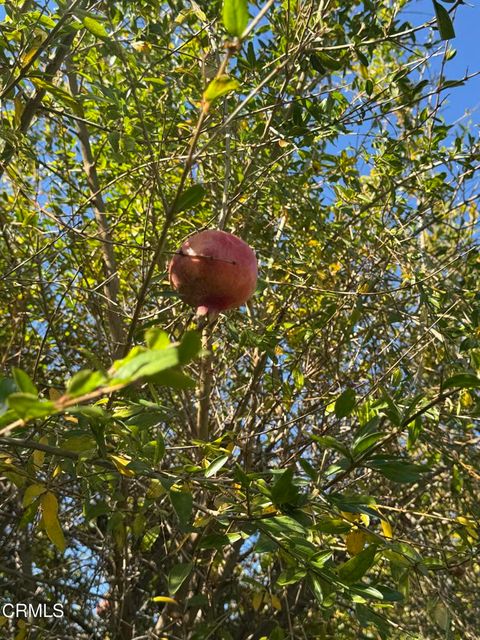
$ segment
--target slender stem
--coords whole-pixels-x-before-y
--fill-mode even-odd
[[[205,353],[200,364],[200,377],[198,393],[197,418],[197,434],[198,438],[204,441],[208,441],[209,437],[209,420],[211,396],[213,381],[213,354],[212,350],[213,336],[213,324],[209,322],[208,317],[202,329],[202,347]]]
[[[124,328],[118,302],[120,286],[120,281],[114,249],[114,242],[107,212],[107,206],[103,198],[96,166],[96,162],[91,145],[89,129],[84,121],[77,121],[77,134],[79,141],[84,170],[90,193],[93,198],[92,205],[97,225],[102,255],[104,281],[103,286],[105,297],[107,301],[107,319],[110,333],[111,355],[114,359],[120,357],[124,340]],[[80,93],[77,75],[71,65],[67,63],[67,75],[71,94],[74,98],[78,98]],[[79,115],[85,116],[80,102]]]
[[[267,12],[272,5],[274,4],[275,0],[269,0],[248,25],[244,31],[241,35],[241,39],[242,41],[248,37],[248,36],[253,30]]]
[[[136,327],[156,265],[165,248],[168,232],[174,220],[176,207],[183,190],[187,178],[193,162],[194,153],[201,131],[202,126],[207,113],[203,108],[199,115],[196,128],[191,141],[188,154],[176,193],[174,200],[166,212],[165,220],[156,250],[152,259],[138,296],[137,302],[129,329],[124,350],[124,356],[128,351],[132,342]]]

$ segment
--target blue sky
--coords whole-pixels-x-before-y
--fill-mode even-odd
[[[448,62],[446,69],[446,78],[451,79],[460,79],[467,73],[472,73],[480,70],[480,0],[465,0],[469,3],[457,7],[454,23],[456,38],[450,41],[450,46],[457,50],[456,56]],[[470,80],[465,86],[452,89],[443,113],[448,123],[450,123],[463,115],[466,110],[472,112],[461,122],[466,123],[470,121],[476,125],[480,124],[480,76]],[[415,25],[421,24],[435,15],[432,0],[418,0],[409,4],[404,13],[407,19]],[[442,3],[448,9],[452,8],[452,4]],[[439,63],[438,57],[435,62]]]

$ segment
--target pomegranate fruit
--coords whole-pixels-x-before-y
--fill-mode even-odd
[[[169,277],[172,286],[186,303],[196,308],[198,315],[217,316],[219,312],[242,306],[251,296],[255,290],[257,278],[257,260],[254,252],[246,242],[234,235],[220,230],[207,230],[193,235],[187,239],[172,259],[169,266]]]

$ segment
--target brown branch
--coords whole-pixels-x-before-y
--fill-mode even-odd
[[[114,244],[107,216],[106,206],[102,194],[94,156],[92,151],[89,132],[84,119],[79,119],[76,123],[85,173],[92,200],[92,204],[100,238],[103,262],[103,270],[105,278],[103,285],[104,293],[107,300],[107,318],[112,341],[111,355],[114,359],[120,357],[123,348],[125,332],[118,306],[119,282],[117,264],[114,251]],[[77,98],[80,94],[76,73],[70,68],[68,72],[69,87],[73,97]],[[83,108],[78,100],[79,115],[84,118]]]
[[[57,48],[55,56],[47,66],[43,75],[45,81],[50,82],[59,70],[63,61],[68,53],[75,38],[76,33],[68,33],[60,42]],[[45,88],[39,88],[32,97],[26,104],[23,110],[18,128],[17,133],[24,134],[28,131],[34,117],[41,106],[42,101],[47,91]],[[16,146],[13,141],[9,140],[6,143],[0,158],[0,176],[1,178],[12,159],[16,151]]]

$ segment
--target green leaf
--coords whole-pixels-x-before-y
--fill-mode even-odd
[[[266,530],[275,536],[284,537],[294,535],[306,536],[306,529],[298,522],[294,519],[288,516],[276,516],[271,518],[259,521],[259,525],[261,528]]]
[[[168,576],[168,590],[171,596],[177,592],[188,577],[191,572],[193,568],[193,563],[185,563],[176,565],[172,568]]]
[[[71,108],[78,116],[81,112],[79,110],[80,104],[71,94],[52,83],[48,82],[41,78],[34,77],[32,80],[33,84],[38,88],[44,89],[45,91],[66,106]]]
[[[318,55],[313,53],[314,54],[310,54],[310,62],[313,69],[318,72],[322,74],[324,74],[326,70],[326,69]]]
[[[203,537],[199,543],[198,548],[205,549],[222,549],[229,545],[230,541],[227,535],[215,533]]]
[[[199,352],[201,348],[201,339],[200,334],[196,331],[192,330],[185,333],[178,348],[179,363],[182,365],[189,363]]]
[[[316,68],[314,65],[311,57],[312,66],[318,70],[320,66],[333,71],[342,69],[344,65],[343,58],[339,59],[334,59],[329,53],[319,51],[314,53]]]
[[[179,197],[175,206],[175,213],[177,213],[187,209],[191,209],[200,203],[206,195],[206,191],[204,187],[200,184],[195,184],[190,187],[181,193],[180,197]]]
[[[293,483],[293,469],[291,468],[283,472],[277,479],[271,490],[272,502],[277,505],[283,505],[287,504],[294,505],[297,503],[299,493],[298,488]]]
[[[86,394],[102,385],[107,379],[105,375],[100,371],[82,370],[75,374],[67,383],[67,393],[73,397],[77,397]]]
[[[37,396],[38,396],[38,390],[33,382],[26,372],[20,369],[14,367],[12,370],[15,382],[17,386],[19,391]]]
[[[231,36],[240,37],[247,26],[249,18],[248,9],[248,4],[247,0],[224,0],[222,13],[223,23],[227,31]]]
[[[349,451],[347,447],[332,436],[320,436],[312,435],[311,438],[316,442],[325,448],[329,448],[337,451],[347,457],[350,457]]]
[[[206,89],[203,95],[204,102],[210,103],[223,95],[236,90],[239,88],[240,84],[236,79],[224,74],[212,80]]]
[[[140,378],[147,378],[167,369],[179,364],[178,350],[173,345],[168,348],[161,350],[163,351],[155,350],[140,353],[131,359],[126,358],[125,364],[120,364],[114,375],[114,379],[133,381]],[[124,361],[118,361],[116,365]]]
[[[217,473],[225,464],[228,461],[229,457],[228,455],[222,455],[213,460],[208,466],[205,471],[205,477],[209,478]]]
[[[383,600],[382,592],[375,587],[368,585],[358,584],[354,584],[349,587],[350,591],[365,598],[375,599],[379,600]]]
[[[51,415],[56,412],[56,408],[53,402],[41,400],[35,395],[27,393],[13,393],[8,398],[8,406],[16,413],[18,417],[24,420],[28,420],[34,418],[41,418]]]
[[[371,567],[374,564],[377,546],[375,545],[371,545],[353,557],[343,564],[338,569],[338,574],[342,581],[351,584],[360,580]]]
[[[456,387],[461,388],[480,388],[480,378],[473,374],[467,373],[459,373],[461,374],[456,374],[448,378],[443,385],[443,388],[452,388]]]
[[[307,475],[308,475],[310,479],[316,482],[318,478],[318,473],[306,459],[300,457],[299,462],[299,463],[302,468]]]
[[[91,435],[87,434],[75,434],[77,435],[72,435],[65,440],[61,445],[64,449],[78,453],[84,452],[86,451],[95,450],[96,446],[96,441]]]
[[[160,533],[160,525],[156,525],[147,531],[144,535],[142,539],[141,546],[142,550],[149,551],[157,539]]]
[[[355,404],[356,397],[353,389],[347,387],[337,399],[335,403],[335,414],[337,418],[342,418],[348,416],[351,412]]]
[[[79,406],[68,407],[68,414],[79,414],[88,418],[92,418],[98,420],[104,420],[108,418],[108,414],[99,406],[89,405],[77,405]]]
[[[322,584],[320,580],[317,576],[313,574],[308,574],[308,581],[311,589],[318,603],[321,604],[323,603],[324,597],[322,586]]]
[[[430,471],[429,467],[425,465],[417,465],[401,459],[392,459],[384,457],[374,456],[366,465],[367,467],[378,471],[387,478],[395,482],[402,483],[414,483],[418,481],[422,473]]]
[[[6,409],[6,402],[9,395],[16,392],[18,388],[13,379],[5,378],[0,378],[0,410],[3,411]]]
[[[178,369],[169,369],[169,370],[158,373],[150,377],[149,379],[156,384],[162,386],[166,386],[175,389],[188,389],[195,388],[196,384],[195,380]]]
[[[358,620],[363,627],[367,627],[370,625],[374,625],[378,631],[382,640],[387,640],[390,636],[391,627],[390,626],[389,621],[376,613],[363,604],[357,604],[356,609],[356,613]]]
[[[180,526],[184,531],[187,528],[190,521],[193,504],[193,498],[191,492],[181,491],[177,491],[172,489],[169,493],[170,499],[173,507],[179,520]]]
[[[450,16],[448,12],[437,0],[433,0],[433,2],[436,18],[438,29],[442,40],[446,40],[451,39],[455,37],[455,33],[452,21]]]
[[[83,26],[94,35],[99,38],[103,40],[108,39],[109,35],[104,26],[100,22],[89,16],[85,16],[82,21]]]
[[[385,436],[385,432],[374,432],[365,434],[355,440],[352,446],[352,452],[354,456],[358,456],[367,450],[381,440]]]
[[[382,594],[382,600],[386,602],[399,602],[403,600],[404,596],[398,591],[391,588],[387,586],[375,584],[375,589]]]
[[[339,518],[323,518],[316,521],[314,528],[317,531],[325,533],[340,534],[347,533],[351,529],[351,525],[343,519]]]
[[[350,513],[361,513],[377,518],[379,514],[375,508],[371,508],[367,505],[375,505],[375,500],[369,496],[357,495],[335,494],[330,494],[327,499],[340,510]]]
[[[147,347],[152,350],[163,350],[171,345],[170,339],[167,333],[163,330],[157,327],[152,327],[145,332],[145,342]]]
[[[303,579],[306,575],[306,570],[302,568],[296,567],[291,567],[281,572],[281,573],[277,579],[277,585],[281,587],[296,583]]]
[[[276,542],[270,537],[262,533],[259,536],[254,548],[255,553],[261,554],[265,553],[269,553],[277,550],[278,546]]]

